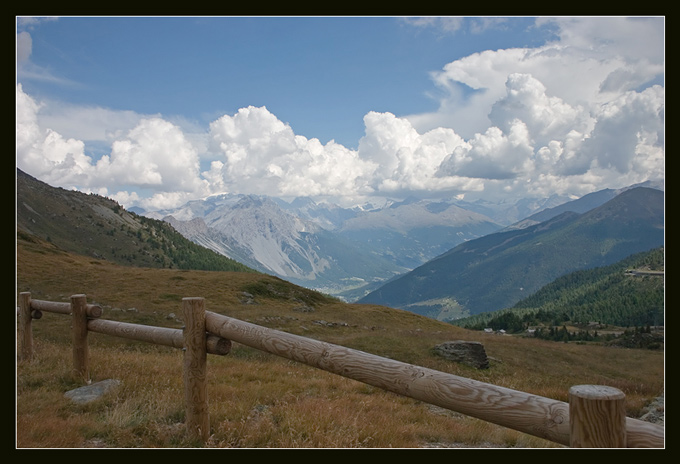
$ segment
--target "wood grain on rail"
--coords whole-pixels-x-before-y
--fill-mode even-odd
[[[184,346],[184,337],[182,329],[177,329],[113,321],[101,319],[90,319],[87,325],[89,331],[139,341],[182,349]],[[206,346],[208,354],[225,355],[229,353],[231,348],[231,341],[215,335],[210,334],[206,334]]]
[[[505,388],[389,359],[352,349],[302,337],[240,321],[207,311],[206,316],[206,329],[210,332],[243,344],[393,392],[543,438],[565,445],[569,445],[568,403],[558,401]]]

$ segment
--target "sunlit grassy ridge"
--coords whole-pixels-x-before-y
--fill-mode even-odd
[[[241,263],[192,242],[184,237],[166,222],[141,216],[126,210],[113,200],[99,195],[52,187],[17,169],[16,187],[17,197],[17,234],[26,240],[39,237],[67,251],[127,266],[248,272],[255,272]]]
[[[626,392],[628,416],[637,417],[644,405],[663,391],[663,353],[644,350],[630,350],[491,335],[464,329],[404,311],[370,305],[350,305],[266,275],[234,272],[191,271],[126,267],[63,252],[45,242],[29,242],[17,239],[17,292],[30,291],[34,299],[67,302],[72,294],[86,293],[89,302],[104,306],[104,318],[167,327],[181,328],[181,298],[203,296],[208,310],[250,322],[478,380],[565,401],[570,386],[578,384],[606,384]],[[484,446],[551,447],[552,443],[429,405],[234,343],[233,352],[224,357],[208,356],[208,391],[211,434],[207,447],[276,448],[303,447],[335,448],[364,447]],[[185,436],[181,350],[134,342],[94,333],[88,335],[92,381],[114,378],[122,381],[120,387],[94,403],[76,406],[63,393],[80,385],[71,377],[70,317],[45,313],[42,319],[34,321],[35,361],[17,363],[17,447],[195,447]],[[434,354],[431,347],[446,340],[480,340],[491,359],[490,370],[477,370],[442,359]]]

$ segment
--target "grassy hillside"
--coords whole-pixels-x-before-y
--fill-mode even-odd
[[[27,240],[34,236],[47,241],[64,250],[119,264],[145,267],[237,271],[246,272],[251,271],[248,267],[206,248],[199,246],[188,240],[166,223],[134,214],[126,210],[113,200],[101,196],[51,187],[17,169],[17,233]]]
[[[539,340],[497,336],[464,329],[408,312],[374,305],[346,304],[263,274],[117,266],[109,260],[68,253],[49,242],[21,234],[17,238],[17,292],[30,291],[34,299],[67,302],[72,294],[86,293],[89,302],[101,304],[106,319],[177,328],[181,328],[181,298],[193,296],[205,297],[207,309],[239,319],[462,376],[564,401],[572,384],[604,384],[622,389],[627,396],[627,415],[638,418],[644,406],[664,390],[664,361],[662,352],[555,343]],[[208,388],[211,435],[208,447],[266,448],[433,447],[554,447],[550,442],[394,395],[366,385],[236,344],[226,357],[208,356]],[[35,361],[17,363],[16,443],[19,448],[69,448],[73,447],[172,448],[197,446],[185,440],[182,379],[182,351],[93,333],[88,336],[92,380],[121,379],[121,387],[92,404],[72,405],[63,393],[80,385],[70,376],[71,348],[68,316],[47,313],[34,322]],[[489,370],[478,370],[439,358],[431,347],[446,340],[482,341],[491,360]]]

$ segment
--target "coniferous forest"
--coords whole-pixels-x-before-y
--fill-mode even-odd
[[[664,275],[648,272],[664,270],[664,248],[658,248],[651,251],[637,254],[612,265],[574,272],[559,278],[510,308],[493,313],[483,314],[453,322],[457,325],[479,330],[489,328],[496,331],[503,330],[509,333],[519,333],[531,330],[535,337],[559,341],[591,341],[608,339],[596,328],[608,325],[624,327],[630,335],[649,333],[651,327],[664,326]],[[570,331],[566,326],[578,327],[582,330]],[[630,270],[643,271],[637,273]]]

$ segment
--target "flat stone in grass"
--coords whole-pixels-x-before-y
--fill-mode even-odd
[[[71,399],[73,402],[81,404],[88,403],[97,399],[107,392],[120,384],[120,380],[108,379],[68,391],[65,394],[66,397]]]

